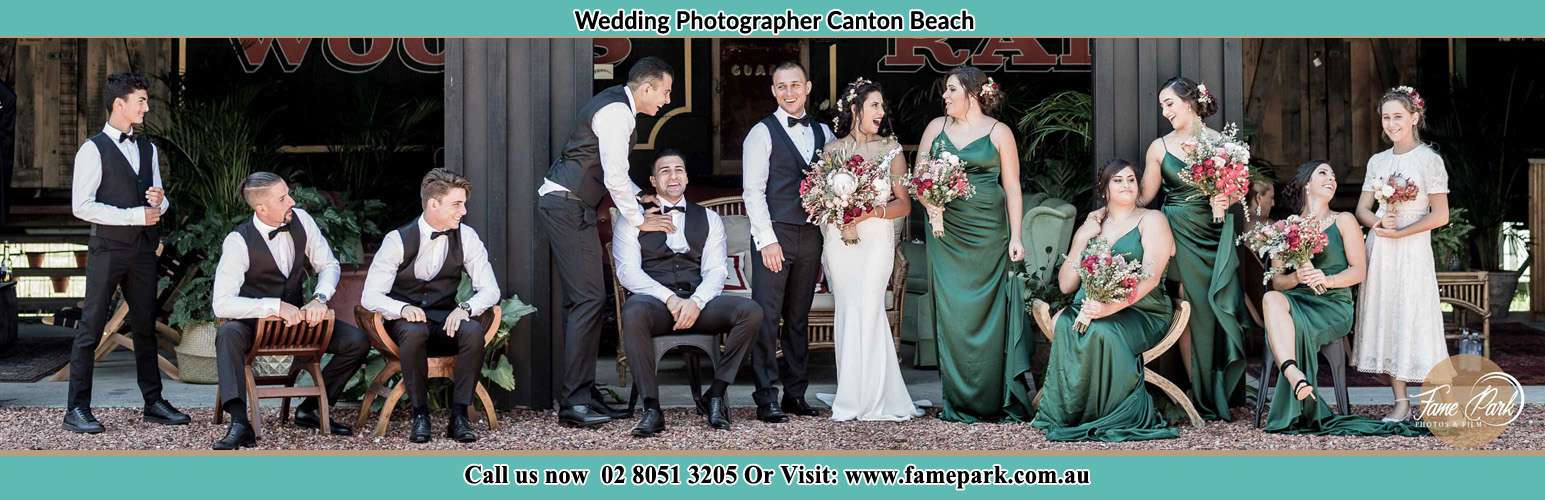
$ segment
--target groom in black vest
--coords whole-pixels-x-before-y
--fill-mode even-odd
[[[832,137],[831,129],[813,120],[805,110],[811,84],[802,65],[789,61],[775,67],[771,89],[779,108],[752,128],[743,142],[743,197],[754,243],[752,282],[753,298],[763,308],[763,323],[752,356],[756,388],[753,397],[758,406],[758,419],[773,423],[787,421],[786,412],[806,417],[819,414],[804,399],[807,386],[808,319],[821,266],[822,238],[819,227],[807,222],[808,215],[801,205],[799,186],[812,160]],[[784,393],[779,406],[776,382],[781,380]],[[781,343],[783,357],[775,357]]]
[[[720,215],[684,199],[688,173],[681,153],[666,148],[658,153],[650,179],[661,211],[672,218],[677,231],[641,233],[620,219],[613,222],[612,255],[619,283],[631,293],[622,307],[623,346],[644,406],[643,414],[632,433],[636,437],[650,437],[664,431],[664,419],[658,399],[658,386],[655,373],[654,337],[679,332],[724,334],[723,354],[714,368],[714,382],[705,394],[708,426],[717,429],[729,429],[730,419],[724,397],[761,325],[762,309],[749,299],[721,294],[727,275],[727,239]]]
[[[145,402],[144,421],[167,425],[189,424],[190,418],[162,398],[155,324],[155,299],[158,284],[156,251],[160,236],[158,224],[169,205],[163,192],[156,147],[135,131],[149,109],[148,81],[139,74],[122,73],[109,76],[103,88],[110,114],[107,124],[78,149],[75,159],[72,186],[72,214],[91,224],[83,315],[71,352],[68,404],[62,427],[77,433],[97,433],[106,430],[91,412],[91,393],[95,351],[103,334],[114,292],[121,288],[127,305],[139,388]]]
[[[641,231],[674,231],[669,217],[640,209],[639,190],[629,176],[629,155],[636,140],[634,129],[636,113],[654,116],[669,102],[673,75],[670,65],[655,57],[643,57],[630,68],[626,85],[610,87],[595,95],[580,109],[578,118],[560,156],[549,168],[544,184],[539,188],[538,218],[546,234],[560,278],[565,308],[561,391],[556,396],[560,404],[559,419],[561,424],[583,427],[597,426],[628,414],[602,404],[594,384],[601,329],[601,316],[606,298],[602,250],[597,231],[597,208],[609,196],[625,223]]]

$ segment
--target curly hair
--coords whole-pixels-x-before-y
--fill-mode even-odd
[[[1218,103],[1216,97],[1206,90],[1205,86],[1184,77],[1177,76],[1168,80],[1161,85],[1161,89],[1171,89],[1180,99],[1188,104],[1198,117],[1205,118],[1212,116],[1218,111]]]
[[[961,85],[966,94],[976,101],[984,114],[993,115],[1003,102],[1004,96],[997,84],[980,69],[972,66],[957,66],[946,74],[945,81],[952,76]]]
[[[1425,101],[1415,89],[1407,86],[1399,86],[1389,90],[1381,97],[1375,110],[1376,115],[1382,115],[1383,106],[1387,103],[1392,101],[1401,103],[1407,112],[1417,115],[1417,120],[1412,129],[1412,136],[1416,143],[1421,143],[1420,131],[1427,122]],[[1390,140],[1386,135],[1384,140]]]
[[[871,93],[879,93],[883,94],[881,86],[877,83],[864,78],[860,78],[846,86],[839,98],[838,104],[835,108],[836,114],[833,120],[833,132],[836,137],[844,137],[851,133],[854,127],[854,122],[860,108]],[[885,115],[882,119],[877,136],[893,136],[888,103],[884,103]]]

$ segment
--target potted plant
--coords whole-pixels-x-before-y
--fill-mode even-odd
[[[1449,224],[1432,231],[1432,249],[1437,270],[1441,272],[1448,271],[1461,271],[1465,268],[1467,260],[1465,252],[1469,244],[1467,237],[1475,228],[1468,222],[1467,209],[1463,208],[1451,208],[1450,213]]]

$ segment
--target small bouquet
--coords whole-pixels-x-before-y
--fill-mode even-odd
[[[850,224],[867,212],[877,207],[882,194],[877,181],[887,178],[889,173],[885,165],[866,160],[861,155],[838,151],[824,153],[812,164],[800,186],[801,204],[808,214],[808,222],[816,224],[831,224],[839,226],[844,244],[851,245],[858,243],[857,230]]]
[[[1320,221],[1295,215],[1268,225],[1260,225],[1239,237],[1236,242],[1243,244],[1272,264],[1263,277],[1263,284],[1268,283],[1272,276],[1286,272],[1288,268],[1299,269],[1313,269],[1312,258],[1324,250],[1328,242],[1328,237],[1320,227]],[[1313,286],[1313,290],[1318,294],[1323,294],[1326,290],[1321,286]]]
[[[1419,186],[1408,178],[1397,172],[1380,180],[1374,191],[1374,197],[1387,212],[1392,211],[1394,207],[1407,202],[1415,200],[1419,193]]]
[[[907,189],[920,201],[934,207],[939,207],[937,213],[930,209],[928,216],[933,236],[938,238],[944,234],[942,215],[942,207],[956,199],[969,199],[975,195],[976,189],[970,182],[965,170],[965,162],[952,153],[942,152],[938,157],[932,158],[924,165],[920,165],[906,180]]]
[[[1181,144],[1182,151],[1190,167],[1181,172],[1181,180],[1199,190],[1202,196],[1210,198],[1219,194],[1227,195],[1231,204],[1245,201],[1250,189],[1249,170],[1250,153],[1248,145],[1236,139],[1238,132],[1236,124],[1229,124],[1220,135],[1189,140]],[[1223,209],[1213,208],[1213,223],[1221,223],[1224,219]]]
[[[1149,277],[1141,261],[1127,261],[1123,254],[1113,254],[1111,244],[1102,237],[1097,236],[1090,240],[1082,254],[1078,270],[1085,301],[1108,302],[1120,302],[1129,300],[1141,280]],[[1075,321],[1074,327],[1077,332],[1084,333],[1092,320],[1081,312]]]

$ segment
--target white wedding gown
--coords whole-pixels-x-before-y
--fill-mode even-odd
[[[837,226],[823,226],[823,263],[835,304],[835,348],[837,375],[837,392],[831,402],[833,421],[855,420],[903,421],[914,417],[916,409],[901,374],[884,303],[886,291],[892,272],[897,241],[892,219],[872,218],[857,225],[859,243],[846,245]],[[883,179],[876,184],[883,183],[881,203],[889,201],[892,193],[890,182]],[[890,158],[899,152],[898,148],[886,155],[880,164],[888,167]]]

